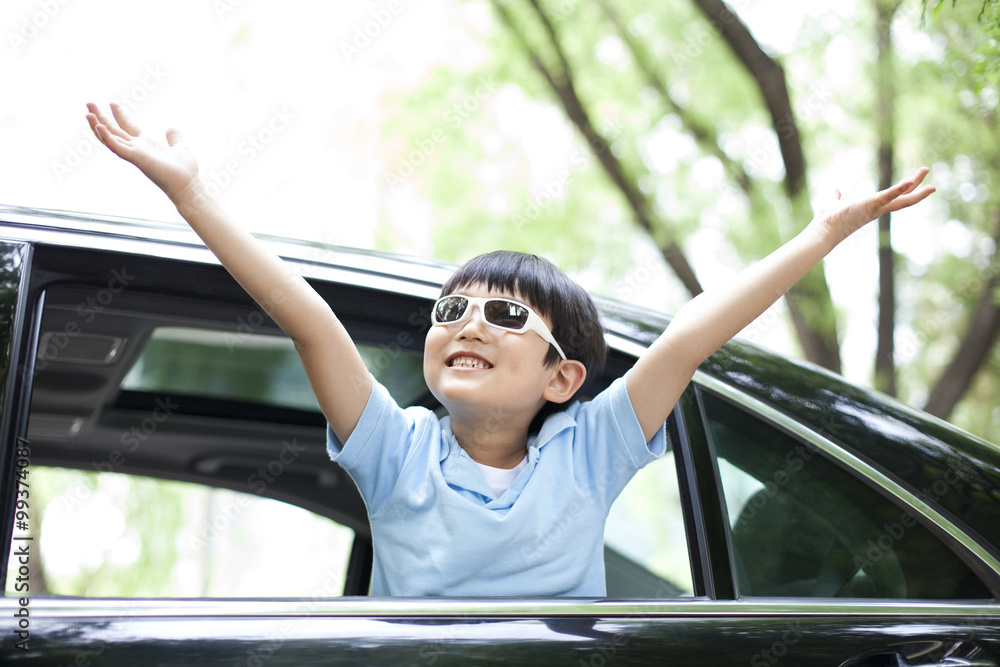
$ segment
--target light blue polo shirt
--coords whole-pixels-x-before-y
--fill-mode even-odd
[[[432,411],[418,407],[401,409],[377,381],[356,428],[344,446],[327,427],[329,456],[350,472],[366,503],[373,535],[374,556],[371,589],[372,596],[605,596],[606,589],[603,553],[603,530],[611,504],[635,473],[667,449],[664,427],[646,444],[622,378],[589,402],[572,404],[564,411],[551,415],[528,445],[527,464],[500,498],[495,497],[478,466],[458,444],[447,417],[439,419]]]

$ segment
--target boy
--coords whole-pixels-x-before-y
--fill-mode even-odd
[[[328,305],[259,241],[235,224],[207,194],[194,161],[175,129],[166,131],[167,146],[147,138],[119,106],[112,105],[113,121],[91,104],[87,118],[95,134],[114,153],[135,165],[162,190],[227,269],[294,342],[328,424],[328,446],[332,457],[350,472],[367,504],[375,548],[372,595],[551,596],[604,596],[603,527],[611,503],[635,472],[665,450],[664,422],[701,361],[756,318],[850,233],[885,213],[913,205],[934,191],[929,185],[918,189],[928,170],[881,192],[818,215],[800,235],[740,274],[731,286],[699,295],[678,312],[667,329],[624,376],[586,404],[570,401],[605,352],[596,310],[585,292],[544,260],[516,253],[496,253],[476,258],[459,269],[436,302],[425,344],[424,372],[428,387],[449,413],[441,421],[424,408],[400,409],[370,375],[350,338]]]

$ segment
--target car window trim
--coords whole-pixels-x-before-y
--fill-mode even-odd
[[[32,215],[0,205],[0,240],[78,251],[92,251],[122,253],[135,256],[221,266],[217,258],[186,225],[143,220],[102,218],[90,219],[81,215],[70,216],[54,211],[40,211],[41,215]],[[271,245],[282,258],[293,265],[306,278],[430,299],[440,297],[440,287],[451,273],[447,267],[413,258],[401,258],[388,265],[384,258],[377,258],[369,251],[253,233]],[[406,275],[402,267],[407,267],[418,276]]]
[[[700,553],[699,563],[702,577],[702,589],[695,583],[695,593],[701,593],[712,599],[732,600],[737,598],[736,581],[721,482],[714,461],[714,455],[702,417],[703,411],[699,398],[689,387],[682,395],[675,410],[683,420],[686,437],[682,447],[688,484],[689,501],[695,514],[694,529],[687,539],[693,550],[696,545]],[[692,555],[692,575],[694,576],[694,555]]]
[[[682,598],[635,600],[615,600],[592,598],[372,598],[359,596],[336,598],[220,598],[182,599],[32,598],[32,617],[37,618],[91,618],[115,616],[132,618],[217,617],[237,615],[241,617],[306,617],[329,616],[353,617],[511,617],[581,616],[592,617],[704,617],[801,616],[842,618],[848,616],[924,618],[971,617],[1000,621],[1000,606],[989,602],[963,601],[926,601],[810,598],[793,600],[786,598],[755,598],[751,600],[710,600],[703,598]],[[1,598],[0,613],[17,606],[17,598]]]
[[[30,397],[41,315],[41,303],[34,303],[30,296],[33,255],[33,247],[29,244],[16,241],[0,240],[0,247],[6,247],[7,259],[16,259],[16,288],[10,297],[14,308],[11,320],[11,335],[7,349],[0,351],[6,358],[6,371],[0,379],[3,387],[0,397],[0,488],[7,491],[0,496],[0,527],[3,537],[0,547],[0,585],[6,587],[11,541],[15,524],[15,504],[18,488],[16,446],[26,437]],[[18,384],[17,377],[25,377],[24,381]]]

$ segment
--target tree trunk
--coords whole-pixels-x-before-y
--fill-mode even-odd
[[[876,42],[877,48],[876,87],[876,120],[879,143],[878,149],[879,189],[886,189],[894,183],[894,147],[895,141],[894,100],[895,96],[892,35],[891,26],[899,5],[898,0],[874,0],[876,15]],[[892,396],[897,394],[894,354],[895,313],[894,256],[891,237],[891,214],[887,213],[878,219],[879,294],[878,301],[878,340],[875,361],[875,372],[874,383],[876,388]]]
[[[718,136],[714,128],[700,120],[674,98],[664,77],[662,63],[655,61],[642,44],[628,29],[618,14],[610,0],[599,0],[602,11],[615,28],[619,37],[628,49],[639,70],[650,86],[657,91],[666,109],[665,113],[673,113],[680,121],[682,126],[694,139],[700,148],[720,161],[728,177],[735,182],[752,203],[755,196],[752,179],[744,167],[741,160],[732,158],[723,150]]]
[[[996,249],[990,270],[984,278],[977,304],[968,327],[955,355],[933,388],[924,407],[925,411],[946,420],[971,383],[976,373],[986,359],[1000,332],[1000,208],[993,212],[995,228],[994,239]]]
[[[622,194],[632,211],[637,224],[652,235],[655,230],[670,230],[670,224],[658,217],[651,203],[638,187],[636,179],[627,173],[625,166],[618,160],[610,149],[609,143],[594,126],[586,109],[575,88],[572,69],[564,52],[552,21],[536,0],[529,0],[530,5],[541,23],[550,46],[558,61],[558,67],[553,67],[545,63],[528,41],[502,0],[495,0],[493,4],[501,18],[527,53],[533,65],[544,78],[562,105],[567,115],[588,143],[605,172]],[[664,259],[692,297],[702,292],[702,287],[684,252],[671,233],[670,238],[660,249]]]
[[[784,185],[796,221],[806,224],[812,216],[806,184],[805,158],[782,66],[763,51],[748,28],[722,0],[692,0],[711,22],[756,82],[772,121],[785,169]],[[796,333],[807,359],[836,372],[841,372],[840,352],[835,311],[822,264],[814,269],[788,292],[786,299]]]

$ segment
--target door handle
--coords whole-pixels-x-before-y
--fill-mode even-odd
[[[1000,663],[996,653],[973,642],[965,640],[918,640],[890,645],[862,653],[842,663],[840,667],[997,667]]]

